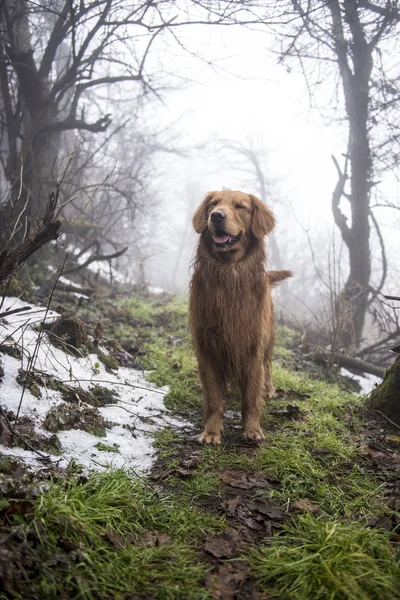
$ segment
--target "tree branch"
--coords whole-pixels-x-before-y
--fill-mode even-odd
[[[70,269],[63,271],[63,275],[75,273],[87,267],[92,263],[97,261],[97,262],[109,260],[122,256],[128,249],[126,246],[125,248],[115,253],[107,255],[97,254],[90,257],[82,264]]]

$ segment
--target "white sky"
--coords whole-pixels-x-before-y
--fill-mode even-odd
[[[316,93],[317,108],[311,108],[305,78],[293,60],[291,72],[278,63],[278,56],[272,53],[273,39],[271,33],[250,30],[242,27],[196,27],[192,26],[176,32],[181,44],[191,52],[187,53],[172,44],[153,59],[162,71],[166,70],[177,84],[177,89],[163,93],[164,104],[155,103],[146,112],[145,118],[161,129],[172,123],[172,130],[181,132],[181,147],[209,146],[190,151],[190,159],[170,155],[165,158],[164,173],[158,186],[169,210],[168,219],[163,222],[165,235],[170,237],[164,246],[169,252],[156,255],[151,266],[152,284],[168,286],[175,262],[174,252],[169,245],[177,247],[188,217],[185,209],[188,199],[188,187],[195,187],[196,205],[208,190],[226,188],[255,192],[253,187],[244,184],[243,174],[234,170],[229,159],[232,155],[221,150],[215,151],[217,138],[245,141],[250,138],[259,146],[268,151],[267,174],[279,182],[276,187],[279,205],[270,202],[278,217],[277,242],[292,240],[304,248],[307,244],[305,230],[309,231],[311,238],[324,240],[321,247],[326,249],[326,257],[335,230],[331,210],[331,197],[338,177],[331,157],[332,153],[343,164],[342,154],[347,150],[347,133],[341,110],[334,106],[336,95],[341,93],[335,82],[320,75],[321,82]],[[397,243],[390,249],[391,242],[398,236],[392,230],[398,214],[384,209],[379,214],[380,223],[385,224],[382,231],[388,245],[387,252],[393,266]],[[397,202],[399,195],[396,180],[388,177],[381,186],[385,196]],[[182,260],[182,282],[187,283],[187,257]],[[373,269],[380,270],[381,257],[377,248]],[[347,265],[347,251],[342,254],[344,277]],[[341,208],[349,216],[347,202],[342,199]],[[195,243],[196,236],[191,234],[191,244]],[[163,260],[156,270],[160,256]]]
[[[277,57],[268,52],[267,47],[272,42],[269,35],[240,28],[197,28],[197,47],[217,63],[215,69],[206,66],[200,61],[188,57],[181,59],[184,65],[178,72],[187,74],[194,83],[185,89],[170,93],[166,98],[167,109],[162,112],[161,119],[179,123],[179,129],[184,132],[184,144],[201,143],[215,136],[235,140],[245,140],[250,137],[270,151],[269,163],[272,176],[281,179],[283,194],[292,204],[301,219],[306,225],[311,214],[319,213],[317,219],[320,224],[321,216],[330,220],[330,199],[336,179],[336,173],[331,158],[332,152],[338,156],[345,147],[345,138],[342,146],[343,129],[339,126],[323,126],[322,119],[316,110],[310,109],[303,75],[294,72],[288,73],[285,66],[277,65]],[[205,156],[205,163],[198,157],[190,162],[190,174],[196,180],[205,181],[199,197],[209,189],[240,186],[241,180],[228,166],[222,155],[216,169]],[[327,82],[325,94],[327,104],[332,92],[332,83]],[[217,60],[224,55],[230,57],[225,60]],[[188,168],[186,164],[183,168],[186,172]],[[236,55],[240,47],[240,56]],[[204,39],[208,42],[205,48]]]

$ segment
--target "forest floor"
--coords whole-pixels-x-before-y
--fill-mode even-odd
[[[400,598],[400,431],[365,407],[365,399],[345,389],[347,382],[325,374],[322,368],[302,358],[296,333],[285,327],[278,329],[273,375],[278,396],[266,406],[264,426],[266,437],[261,445],[245,444],[240,437],[240,405],[234,389],[227,407],[224,443],[218,447],[203,447],[196,440],[202,425],[201,389],[197,377],[196,363],[187,332],[187,303],[164,297],[84,300],[60,294],[54,305],[83,320],[92,340],[100,336],[109,353],[108,370],[123,369],[124,347],[146,371],[148,383],[170,388],[163,400],[171,421],[153,430],[156,459],[148,473],[140,473],[111,459],[119,453],[119,444],[96,443],[97,450],[110,457],[111,466],[97,473],[81,467],[78,461],[43,463],[41,467],[0,452],[0,591],[1,599],[96,599],[137,600],[202,599],[385,600]],[[33,436],[28,442],[39,450],[42,438]],[[79,407],[86,410],[90,397],[84,397]],[[30,380],[30,393],[42,384]],[[6,428],[7,422],[0,424],[0,442]]]

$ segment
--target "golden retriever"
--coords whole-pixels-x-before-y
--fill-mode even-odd
[[[271,376],[271,363],[274,341],[273,308],[270,288],[291,275],[290,271],[265,271],[266,257],[264,238],[275,226],[275,218],[267,205],[254,196],[238,191],[226,190],[207,194],[193,216],[193,227],[200,237],[194,262],[194,268],[190,286],[189,319],[204,395],[205,413],[205,428],[198,441],[211,444],[220,444],[223,431],[223,405],[227,382],[239,384],[242,398],[242,418],[243,436],[248,441],[259,442],[263,437],[261,421],[265,393],[270,398],[274,393]]]

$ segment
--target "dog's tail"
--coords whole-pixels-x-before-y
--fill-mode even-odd
[[[270,270],[266,272],[268,284],[272,287],[276,287],[278,285],[284,280],[289,277],[293,277],[293,273],[289,270]]]

